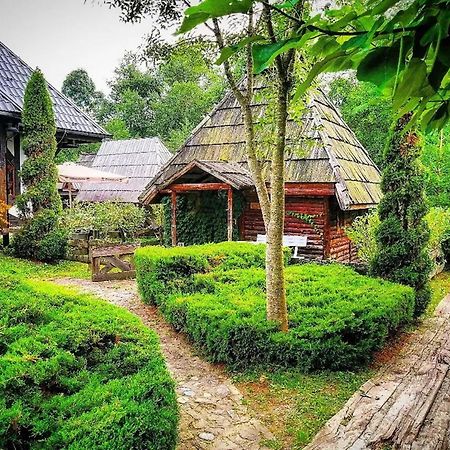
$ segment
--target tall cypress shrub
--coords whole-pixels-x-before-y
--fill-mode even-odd
[[[405,130],[411,118],[411,114],[406,114],[396,122],[385,155],[385,166],[383,173],[381,188],[384,194],[379,206],[380,223],[376,235],[378,247],[377,253],[372,263],[372,270],[373,274],[413,287],[416,293],[415,315],[420,315],[425,309],[430,300],[429,275],[432,266],[426,247],[429,237],[429,229],[424,217],[427,212],[427,207],[424,192],[424,177],[418,160],[422,145],[420,136],[413,130]]]
[[[25,191],[17,200],[17,205],[24,220],[24,224],[20,231],[15,235],[12,244],[12,251],[17,256],[36,259],[44,261],[52,261],[64,257],[67,246],[67,237],[65,232],[58,227],[58,219],[63,207],[57,189],[57,168],[54,161],[57,146],[55,137],[56,129],[55,120],[52,103],[45,79],[41,71],[37,69],[32,74],[25,90],[22,120],[24,130],[23,134],[22,145],[24,152],[27,157],[22,166],[21,175]]]

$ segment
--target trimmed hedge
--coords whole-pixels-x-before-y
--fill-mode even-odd
[[[214,270],[227,270],[239,268],[265,267],[265,244],[260,244],[229,242],[215,244],[209,244],[169,248],[159,246],[140,248],[135,251],[135,260],[137,271],[138,286],[142,297],[146,302],[157,305],[170,294],[192,291],[193,275],[197,273],[204,273]],[[285,258],[287,263],[291,256],[291,251],[286,247]]]
[[[41,282],[28,282],[10,275],[2,275],[0,279],[0,416],[0,448],[52,449],[57,448],[84,449],[174,449],[177,441],[178,412],[174,384],[166,368],[155,333],[142,325],[139,320],[124,310],[84,295],[77,295],[64,288]]]
[[[164,295],[148,297],[160,283],[161,271],[148,272],[149,267],[159,267],[157,254],[147,259],[142,253],[137,260],[138,279],[145,301],[157,301],[163,316],[179,331],[185,332],[192,340],[211,360],[242,368],[258,365],[271,366],[294,366],[306,371],[318,369],[351,369],[367,362],[374,351],[382,347],[389,335],[412,319],[414,308],[414,294],[411,288],[357,274],[353,269],[336,264],[328,265],[309,264],[286,267],[288,307],[290,329],[288,333],[279,332],[275,324],[266,320],[265,290],[265,271],[260,268],[250,268],[227,270],[220,266],[207,271],[203,265],[195,274],[195,265],[190,266],[190,274],[179,283],[174,279],[165,286]],[[185,248],[183,255],[186,259],[190,253],[193,260],[197,261],[195,249]],[[171,278],[169,273],[163,275],[165,283]],[[169,256],[170,250],[166,251],[164,262]]]

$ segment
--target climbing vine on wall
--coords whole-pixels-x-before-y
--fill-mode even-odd
[[[227,240],[227,191],[209,191],[207,192],[199,192],[180,195],[177,198],[177,232],[178,242],[185,245],[200,244],[211,242],[219,242]],[[239,232],[237,224],[238,220],[242,213],[245,206],[245,200],[242,194],[237,191],[233,191],[233,240],[239,240]],[[163,200],[164,208],[164,241],[165,245],[170,245],[171,241],[171,212],[170,197]]]
[[[316,224],[314,220],[316,216],[316,215],[307,214],[294,211],[286,211],[286,215],[290,216],[299,220],[311,226],[314,230],[318,231],[319,229]]]

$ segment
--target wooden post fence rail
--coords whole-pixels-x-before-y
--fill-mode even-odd
[[[92,281],[102,281],[119,280],[135,278],[136,274],[134,262],[133,258],[135,250],[139,247],[139,244],[118,244],[120,245],[115,245],[100,247],[94,247],[90,248],[89,256],[91,267],[92,277]]]

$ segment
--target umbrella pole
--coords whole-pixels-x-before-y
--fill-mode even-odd
[[[71,210],[72,206],[72,183],[68,183],[69,199],[69,207]]]

